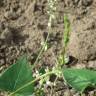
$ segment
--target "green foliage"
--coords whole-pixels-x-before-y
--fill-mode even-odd
[[[45,77],[43,78],[39,81],[39,85],[42,87],[44,83],[47,83],[45,82],[49,79],[49,75],[47,78],[47,75],[45,79]],[[46,72],[44,68],[42,67],[39,71],[40,76],[41,75],[46,74]]]
[[[69,59],[67,55],[66,54],[66,49],[69,42],[70,36],[70,23],[68,19],[67,15],[64,15],[64,26],[63,39],[62,46],[63,44],[63,49],[58,59],[58,61],[60,65],[60,66],[65,64],[69,62]]]
[[[74,88],[78,91],[82,92],[86,89],[84,88],[90,87],[94,87],[95,86],[96,88],[96,71],[94,71],[86,69],[76,69],[68,68],[63,70],[63,75],[66,81],[70,86]]]
[[[6,91],[12,94],[8,95],[11,96],[21,96],[32,95],[34,91],[34,85],[35,81],[39,80],[43,82],[45,81],[46,83],[46,78],[48,78],[51,74],[55,74],[56,75],[59,71],[61,75],[61,71],[62,72],[65,80],[70,86],[74,88],[78,91],[82,92],[86,89],[84,88],[91,87],[96,87],[96,71],[94,71],[86,69],[79,69],[65,68],[61,70],[58,69],[50,71],[46,73],[44,68],[41,68],[39,71],[40,75],[41,73],[40,77],[35,78],[35,80],[32,76],[32,73],[28,64],[28,62],[25,56],[22,57],[18,60],[16,64],[11,65],[11,67],[10,67],[3,73],[2,74],[0,77],[0,89],[4,91]],[[37,89],[37,94],[38,92],[43,93],[39,91],[42,89],[38,90]]]
[[[69,62],[69,58],[65,55],[63,56],[64,55],[60,55],[58,59],[59,65],[61,66],[68,63]]]
[[[29,66],[27,61],[26,56],[24,56],[20,58],[16,63],[17,64],[14,64],[11,66],[3,73],[2,74],[0,77],[0,89],[4,91],[13,92],[15,92],[17,89],[18,91],[16,93],[25,95],[29,95],[33,93],[34,89],[34,85],[32,84],[31,84],[28,86],[20,90],[18,90],[18,89],[22,87],[24,85],[33,80],[35,79],[32,77],[32,73]]]
[[[40,68],[39,72],[41,76],[42,75],[46,73],[46,72],[44,67]]]
[[[36,91],[34,96],[45,96],[44,91],[41,87],[38,91],[37,89],[37,93]]]
[[[63,40],[64,44],[64,47],[67,47],[68,41],[69,43],[70,33],[70,23],[68,18],[66,14],[64,17],[64,38],[63,36],[64,42]]]
[[[33,93],[37,95],[35,96],[44,96],[43,87],[44,87],[43,84],[45,84],[49,79],[50,75],[54,74],[54,75],[58,76],[55,78],[58,78],[62,76],[66,82],[67,83],[72,87],[78,91],[82,92],[81,93],[88,87],[96,87],[96,71],[94,71],[86,69],[79,69],[65,68],[63,69],[62,65],[63,65],[69,62],[69,59],[66,54],[66,49],[69,42],[70,36],[70,23],[67,16],[65,14],[64,19],[64,26],[63,43],[63,49],[58,59],[59,60],[55,59],[57,60],[59,64],[56,65],[51,71],[49,70],[46,71],[44,68],[42,68],[38,71],[37,69],[37,73],[38,73],[34,79],[33,76],[31,68],[28,64],[28,62],[26,58],[26,56],[21,57],[16,63],[12,65],[0,75],[0,91],[5,91],[11,94],[8,95],[11,96],[32,96]],[[57,1],[58,0],[48,0],[49,4],[49,6],[50,10],[48,11],[50,16],[48,24],[49,29],[51,28],[52,20],[55,17],[54,12],[56,10],[55,5]],[[32,68],[32,70],[37,63],[38,63],[39,59],[42,54],[42,52],[47,51],[49,46],[48,47],[47,40],[48,42],[49,32],[48,35],[44,43],[42,45],[44,46],[41,49],[40,53],[39,53],[37,58]],[[40,86],[40,87],[36,89],[34,85],[37,80]],[[62,75],[63,73],[63,77]]]

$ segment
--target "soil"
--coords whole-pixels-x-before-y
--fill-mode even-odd
[[[47,0],[1,0],[0,3],[0,71],[14,63],[18,58],[19,57],[24,54],[27,53],[29,60],[30,63],[33,64],[42,46],[41,42],[42,43],[45,40],[48,33],[48,27],[47,29],[48,19],[49,17],[47,13]],[[55,57],[57,57],[60,52],[62,49],[62,42],[61,44],[62,39],[62,35],[64,31],[64,22],[63,18],[64,14],[67,14],[71,25],[71,29],[70,40],[68,47],[68,53],[69,57],[72,57],[68,66],[69,67],[83,68],[87,67],[88,68],[92,68],[96,69],[96,16],[96,0],[58,0],[57,10],[55,14],[56,18],[54,22],[53,23],[50,36],[48,42],[50,46],[49,47],[47,51],[43,53],[40,59],[40,61],[37,65],[37,69],[42,66],[46,67],[50,67],[50,68],[56,64]],[[44,96],[80,96],[78,93],[73,90],[62,84],[62,80],[58,80],[59,84],[59,85],[55,87],[60,91],[55,91],[54,87],[52,92],[51,92],[49,87],[49,91],[45,90],[46,95]],[[86,96],[94,96],[91,94],[96,94],[96,90],[91,90],[93,91],[87,92]]]

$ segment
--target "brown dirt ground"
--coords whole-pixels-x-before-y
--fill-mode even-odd
[[[33,64],[41,48],[41,42],[42,42],[46,39],[46,35],[48,34],[47,22],[48,23],[47,5],[47,0],[1,0],[0,3],[0,70],[1,70],[9,66],[9,65],[14,63],[17,59],[19,57],[25,53],[27,53],[29,58],[29,63]],[[55,14],[56,18],[52,26],[51,35],[50,33],[49,39],[48,41],[50,46],[48,50],[41,55],[40,61],[37,66],[38,69],[41,65],[46,67],[50,67],[55,66],[56,62],[54,58],[58,56],[58,55],[62,49],[62,45],[61,41],[62,39],[62,35],[64,31],[64,24],[63,17],[65,13],[68,15],[71,25],[72,29],[70,41],[68,49],[68,53],[71,58],[72,56],[72,60],[70,62],[69,67],[75,67],[80,68],[84,67],[91,68],[96,68],[96,31],[96,16],[96,1],[94,0],[58,0],[57,11]],[[45,96],[80,96],[79,94],[72,89],[70,89],[66,86],[62,84],[62,80],[58,80],[56,88],[58,89],[53,88],[52,92],[51,93],[50,88],[44,91],[46,92]],[[96,90],[92,90],[92,91],[86,93],[86,96],[93,96],[93,94],[96,94],[95,92]],[[52,53],[52,51],[55,55],[54,57]]]

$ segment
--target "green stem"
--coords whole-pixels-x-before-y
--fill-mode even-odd
[[[62,55],[63,53],[63,64],[65,64],[65,56],[66,48],[64,46],[63,50]]]
[[[32,84],[41,79],[49,75],[54,74],[59,70],[54,70],[56,71],[51,71],[42,75],[39,77],[29,82],[15,91],[8,95],[9,96],[11,96],[17,93],[21,90]]]
[[[62,50],[63,58],[63,64],[65,64],[65,58],[67,46],[69,42],[70,32],[70,23],[66,15],[64,17],[64,26],[65,28],[63,34],[63,52]]]
[[[45,41],[43,46],[40,51],[37,58],[36,59],[34,65],[33,64],[32,69],[35,67],[38,62],[39,58],[42,54],[46,45],[48,41],[49,35],[51,30],[51,26],[52,25],[48,26],[49,31]],[[51,21],[50,20],[52,19],[50,16],[49,21],[50,23]]]
[[[44,50],[45,47],[49,37],[49,33],[48,33],[47,37],[42,48],[41,49],[37,58],[34,64],[34,67],[36,65],[39,59],[39,58]],[[33,69],[33,66],[32,67]]]

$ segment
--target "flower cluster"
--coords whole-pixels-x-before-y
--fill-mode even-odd
[[[54,14],[56,10],[56,8],[57,0],[47,0],[48,4],[48,9],[47,13],[49,14],[49,18],[48,27],[50,28],[52,24],[52,20],[55,19],[55,14]]]

